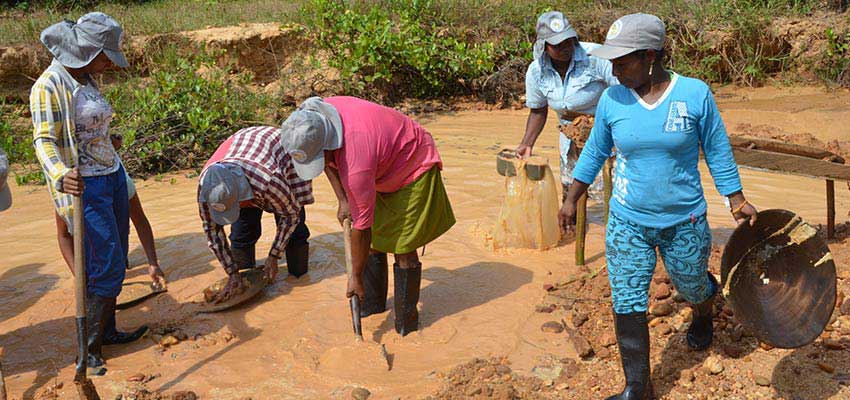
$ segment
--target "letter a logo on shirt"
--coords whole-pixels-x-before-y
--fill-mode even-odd
[[[664,127],[665,132],[682,132],[690,129],[690,123],[688,116],[687,104],[685,102],[677,101],[671,101],[670,107],[667,120]]]

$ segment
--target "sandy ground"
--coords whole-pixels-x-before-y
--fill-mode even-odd
[[[310,274],[297,280],[283,275],[252,305],[218,314],[195,315],[193,302],[202,300],[202,289],[224,276],[205,244],[195,204],[196,178],[180,173],[137,183],[139,193],[155,231],[160,261],[170,281],[169,292],[118,315],[119,327],[128,328],[146,324],[185,340],[166,348],[147,338],[127,346],[107,347],[109,374],[94,379],[102,398],[112,399],[141,387],[160,392],[194,391],[202,399],[349,398],[352,387],[367,388],[375,399],[439,397],[502,397],[491,390],[469,391],[466,382],[454,389],[452,367],[479,358],[504,358],[491,363],[476,361],[468,369],[483,371],[491,367],[505,377],[510,367],[519,382],[533,374],[537,380],[507,397],[600,398],[618,388],[622,381],[614,345],[597,356],[581,361],[566,334],[541,332],[542,323],[563,317],[572,322],[576,311],[589,313],[595,330],[581,330],[586,335],[612,333],[605,273],[564,290],[585,300],[578,306],[551,314],[534,311],[547,294],[542,287],[601,269],[604,264],[600,205],[591,205],[586,269],[575,267],[572,244],[545,251],[520,250],[493,252],[485,246],[484,233],[495,223],[504,191],[504,179],[496,174],[494,155],[501,147],[514,147],[524,130],[526,111],[504,110],[431,114],[418,118],[436,139],[445,163],[444,177],[459,223],[447,234],[426,248],[420,306],[420,331],[401,339],[392,329],[393,311],[363,319],[366,343],[354,343],[344,291],[346,282],[340,228],[335,219],[335,199],[325,177],[314,182],[317,204],[308,207],[307,222],[312,232]],[[0,342],[7,387],[13,398],[73,398],[74,324],[73,282],[56,247],[53,211],[44,187],[13,187],[14,208],[0,215],[0,302]],[[812,346],[796,351],[762,350],[749,340],[748,354],[739,359],[725,357],[719,348],[700,354],[685,351],[681,331],[654,334],[654,377],[664,398],[740,398],[831,399],[850,398],[850,390],[835,376],[850,374],[850,351],[832,351],[826,359],[835,370],[827,375],[809,354],[821,352]],[[730,131],[740,124],[766,125],[792,133],[809,133],[823,140],[848,139],[844,124],[850,122],[850,93],[825,94],[819,89],[741,89],[720,89],[718,98]],[[815,224],[826,223],[824,181],[742,170],[746,195],[758,208],[788,208]],[[702,167],[715,243],[722,246],[735,225]],[[550,121],[536,149],[556,170],[556,123]],[[554,359],[574,370],[567,381],[557,384],[540,374],[541,364]],[[144,255],[132,233],[129,280],[144,280]],[[674,382],[684,378],[664,366],[670,356],[695,374],[693,393]],[[850,196],[844,183],[836,183],[838,222],[847,221]],[[850,249],[845,238],[830,244],[845,278]],[[706,357],[716,353],[727,371],[707,376],[698,368]],[[257,254],[261,259],[270,244],[273,219],[267,216]],[[393,369],[387,372],[376,343],[386,344]],[[770,377],[766,386],[753,385],[753,371]],[[144,374],[144,384],[127,381]],[[726,385],[733,394],[719,395]],[[593,346],[601,339],[588,336]]]

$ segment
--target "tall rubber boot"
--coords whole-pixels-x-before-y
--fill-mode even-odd
[[[693,349],[699,351],[707,349],[711,344],[713,340],[713,306],[719,287],[715,277],[710,272],[708,274],[709,279],[714,286],[715,290],[714,294],[706,300],[701,303],[691,305],[693,318],[686,335],[688,345]]]
[[[386,253],[375,253],[368,256],[365,268],[363,274],[364,298],[361,303],[361,317],[365,317],[386,311],[386,304],[388,288],[388,265]]]
[[[252,245],[247,247],[231,247],[231,251],[234,263],[238,270],[251,269],[256,268],[255,247],[256,246]]]
[[[615,330],[626,382],[624,390],[619,394],[607,398],[607,400],[653,400],[654,396],[650,375],[650,361],[649,357],[650,345],[647,318],[645,311],[626,314],[615,314]]]
[[[410,268],[402,268],[396,263],[394,266],[394,299],[395,321],[395,329],[402,337],[418,329],[418,316],[417,304],[419,299],[421,278],[421,263],[414,267]]]
[[[107,299],[105,326],[104,324],[104,331],[103,344],[108,345],[125,344],[133,342],[141,338],[148,331],[148,327],[143,325],[132,332],[128,333],[118,331],[116,327],[115,309],[116,299],[114,298]]]
[[[108,298],[101,297],[93,294],[88,294],[86,300],[86,317],[88,353],[87,364],[87,371],[89,375],[101,376],[106,373],[105,361],[102,355],[102,348],[104,337],[104,332],[107,321],[108,302]]]
[[[302,276],[308,272],[309,254],[309,244],[307,243],[294,247],[287,247],[285,250],[285,254],[287,265],[287,269],[289,274],[297,278]]]

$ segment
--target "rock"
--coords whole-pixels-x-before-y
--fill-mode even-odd
[[[652,315],[660,317],[670,315],[674,310],[672,306],[669,302],[660,302],[655,304],[650,308],[650,312]]]
[[[759,347],[765,351],[769,351],[773,349],[775,347],[771,345],[763,342],[759,342]]]
[[[175,336],[171,335],[165,335],[160,339],[159,344],[164,347],[167,347],[175,345],[179,343],[179,341]]]
[[[824,346],[824,347],[830,350],[842,350],[845,348],[843,344],[839,341],[834,339],[829,338],[821,340]]]
[[[593,348],[587,340],[578,332],[574,330],[568,330],[570,341],[577,353],[583,360],[592,356],[593,356],[594,352]]]
[[[543,287],[544,290],[548,292],[552,291],[556,288],[551,284],[544,284]]]
[[[559,365],[539,365],[532,368],[532,375],[544,381],[553,381],[561,376],[561,374],[563,371],[563,366]]]
[[[825,362],[818,362],[817,364],[820,369],[825,372],[831,374],[835,372],[835,367],[832,365]]]
[[[126,379],[129,382],[141,382],[145,380],[146,376],[146,375],[142,373],[139,373],[132,375]]]
[[[198,397],[194,392],[190,391],[178,391],[180,392],[176,392],[171,396],[172,400],[196,400],[199,398]]]
[[[560,322],[554,321],[550,321],[545,323],[541,326],[541,331],[548,333],[559,333],[563,332],[564,328],[564,327]]]
[[[589,320],[589,316],[586,314],[578,312],[575,312],[572,317],[572,321],[573,325],[577,328],[581,326],[586,322]]]
[[[769,387],[771,384],[771,379],[763,375],[758,374],[754,376],[754,381],[757,385],[765,387]]]
[[[656,274],[653,278],[653,282],[657,284],[668,284],[671,282],[669,276],[663,273],[658,273],[660,274]]]
[[[714,356],[710,356],[705,360],[703,364],[703,368],[712,375],[716,375],[724,371],[724,367],[721,361],[718,357]]]
[[[693,309],[690,307],[686,307],[681,310],[679,314],[684,322],[691,322],[693,319]]]
[[[673,329],[669,324],[665,323],[662,323],[658,324],[657,329],[658,333],[662,335],[667,335],[671,333],[672,333]]]
[[[654,287],[653,293],[653,297],[657,300],[668,299],[671,295],[671,288],[669,284],[663,283],[658,285]]]
[[[839,310],[842,315],[850,315],[850,299],[845,299],[840,305]]]
[[[731,344],[726,344],[722,346],[722,350],[725,355],[731,358],[739,358],[744,355],[745,351],[743,347],[737,345]]]
[[[552,313],[556,308],[555,306],[550,304],[551,305],[537,305],[535,309],[536,312],[541,313]]]
[[[850,328],[850,316],[839,316],[837,319],[840,328]]]
[[[466,396],[471,397],[473,397],[482,393],[482,389],[480,386],[476,385],[467,389],[466,393],[465,391]]]
[[[607,347],[617,344],[615,335],[609,332],[605,332],[600,338],[599,343],[602,347]]]
[[[691,388],[695,379],[694,373],[690,370],[683,370],[679,379],[678,385],[687,388]]]
[[[364,388],[358,387],[353,388],[350,393],[352,399],[359,400],[365,400],[369,398],[371,394],[372,393],[368,390]]]
[[[649,321],[648,325],[650,328],[654,328],[665,321],[664,320],[663,318],[653,318],[653,319]]]
[[[606,359],[610,358],[613,354],[608,348],[603,347],[598,351],[596,353],[597,356],[602,359]]]

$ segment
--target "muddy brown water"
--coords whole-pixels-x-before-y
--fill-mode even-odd
[[[448,234],[426,247],[420,307],[421,330],[402,339],[393,331],[393,311],[363,319],[365,343],[354,342],[347,303],[343,296],[346,282],[342,245],[333,192],[323,176],[315,182],[316,204],[308,208],[308,224],[312,232],[310,273],[299,281],[282,275],[253,305],[218,314],[193,315],[187,303],[202,300],[202,289],[224,275],[205,245],[195,203],[196,180],[177,174],[136,184],[155,232],[161,263],[170,281],[168,293],[119,314],[119,327],[128,328],[142,324],[178,326],[190,339],[163,350],[147,338],[125,347],[107,347],[109,374],[94,379],[103,398],[111,398],[125,390],[127,378],[138,373],[158,376],[146,385],[151,390],[192,390],[205,399],[342,398],[350,385],[368,388],[375,398],[419,398],[435,391],[441,382],[437,374],[474,357],[508,356],[517,372],[528,373],[538,357],[548,353],[574,357],[574,352],[564,339],[540,332],[541,317],[533,311],[542,296],[541,285],[582,272],[574,266],[572,244],[545,251],[519,250],[493,252],[486,247],[485,235],[496,220],[504,191],[504,179],[495,172],[495,152],[515,145],[524,130],[526,111],[498,111],[469,111],[421,116],[419,120],[434,135],[445,163],[444,177],[459,222]],[[27,398],[57,382],[63,382],[62,398],[73,397],[74,323],[73,282],[57,250],[52,208],[44,187],[13,187],[14,206],[0,216],[0,342],[7,386],[12,396]],[[839,101],[819,102],[803,111],[787,109],[793,95],[808,103],[815,89],[776,90],[772,92],[731,90],[719,99],[728,123],[774,123],[793,133],[797,127],[827,140],[841,134],[824,118],[837,115],[847,127],[850,95],[837,93]],[[745,170],[741,170],[748,199],[760,208],[789,208],[814,224],[826,222],[824,181]],[[704,166],[704,181],[715,242],[724,243],[734,225]],[[593,270],[604,264],[600,204],[591,205],[587,257]],[[555,121],[550,121],[535,150],[557,170]],[[838,221],[846,221],[850,205],[850,192],[839,182],[836,201]],[[258,253],[261,258],[270,245],[273,219],[266,216]],[[135,234],[131,234],[131,264],[145,263]],[[393,368],[388,372],[375,343],[386,344]],[[130,280],[144,280],[143,266],[129,271]],[[771,96],[778,99],[779,108],[765,118]]]

